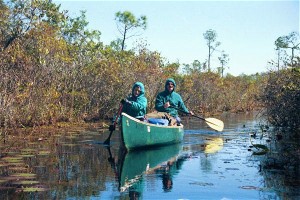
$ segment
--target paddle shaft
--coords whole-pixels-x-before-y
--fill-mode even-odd
[[[203,120],[208,123],[215,125],[215,126],[219,126],[219,125],[214,123],[210,121],[208,121],[204,118],[193,114],[190,115],[199,119]],[[186,114],[191,114],[185,111],[180,109],[173,106],[170,106],[173,108],[177,110]]]
[[[121,113],[123,106],[123,104],[120,104],[120,106],[115,120],[113,124],[113,128],[114,126],[113,131],[112,129],[108,137],[105,141],[104,144],[110,144],[110,139],[115,128],[119,117]]]
[[[180,109],[173,106],[170,106],[170,107],[175,109],[181,112],[187,114],[191,114],[185,111]],[[193,116],[202,120],[205,120],[205,118],[198,116],[197,116],[193,114],[190,115]]]

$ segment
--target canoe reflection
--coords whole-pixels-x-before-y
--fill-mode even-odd
[[[162,147],[158,147],[154,149],[142,150],[129,152],[120,156],[119,165],[119,188],[120,192],[129,191],[129,195],[141,195],[138,193],[142,192],[142,184],[143,175],[147,174],[158,173],[162,176],[164,188],[170,188],[172,185],[171,181],[167,178],[171,175],[168,173],[163,173],[169,171],[171,165],[176,159],[182,147],[181,144],[176,144]]]

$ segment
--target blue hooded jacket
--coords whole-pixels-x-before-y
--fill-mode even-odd
[[[179,94],[175,92],[176,86],[174,79],[170,78],[166,80],[165,86],[165,90],[159,93],[156,98],[155,105],[155,109],[160,112],[166,112],[170,114],[171,116],[176,117],[178,116],[178,112],[177,109],[182,110],[187,113],[189,113],[189,112],[184,103],[180,95]],[[174,90],[170,93],[168,90],[167,86],[169,82],[172,82],[174,85]],[[164,104],[167,102],[169,102],[171,106],[167,108],[164,108]],[[176,108],[171,108],[174,107]]]
[[[143,118],[146,113],[147,104],[147,100],[145,96],[145,89],[143,83],[139,82],[135,82],[132,88],[132,94],[126,99],[130,102],[123,105],[122,112],[124,112],[133,117],[138,118]],[[134,89],[139,86],[141,90],[139,96],[135,97],[134,94]]]

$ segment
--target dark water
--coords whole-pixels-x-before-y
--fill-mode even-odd
[[[251,114],[233,115],[229,114],[219,117],[224,121],[225,127],[224,132],[218,133],[208,128],[206,124],[198,119],[184,119],[185,129],[184,141],[180,144],[147,150],[131,152],[126,154],[119,148],[119,132],[115,131],[111,139],[110,147],[102,145],[110,132],[106,131],[99,131],[97,123],[88,128],[79,128],[56,133],[45,131],[34,134],[30,133],[25,137],[21,135],[11,136],[2,137],[1,144],[0,173],[0,199],[223,199],[298,199],[300,195],[298,191],[300,183],[299,172],[299,159],[294,159],[300,154],[293,149],[299,149],[299,142],[292,141],[287,144],[273,138],[269,130],[261,130],[260,125],[264,123]],[[257,149],[252,147],[257,144],[261,144],[269,148],[269,154],[253,155]],[[289,165],[283,167],[286,162],[282,157],[288,158]],[[277,147],[276,150],[271,151],[271,147]],[[282,149],[289,147],[288,151]],[[256,138],[251,136],[256,133]],[[287,153],[282,156],[283,151]],[[291,156],[288,152],[294,153]]]

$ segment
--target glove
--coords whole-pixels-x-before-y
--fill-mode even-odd
[[[109,127],[109,131],[114,131],[115,130],[115,126],[114,125],[110,125]]]
[[[125,104],[127,99],[122,99],[120,103],[124,105]]]
[[[123,104],[123,105],[127,103],[128,104],[133,104],[129,101],[127,100],[129,99],[123,99],[121,100],[121,104]]]

